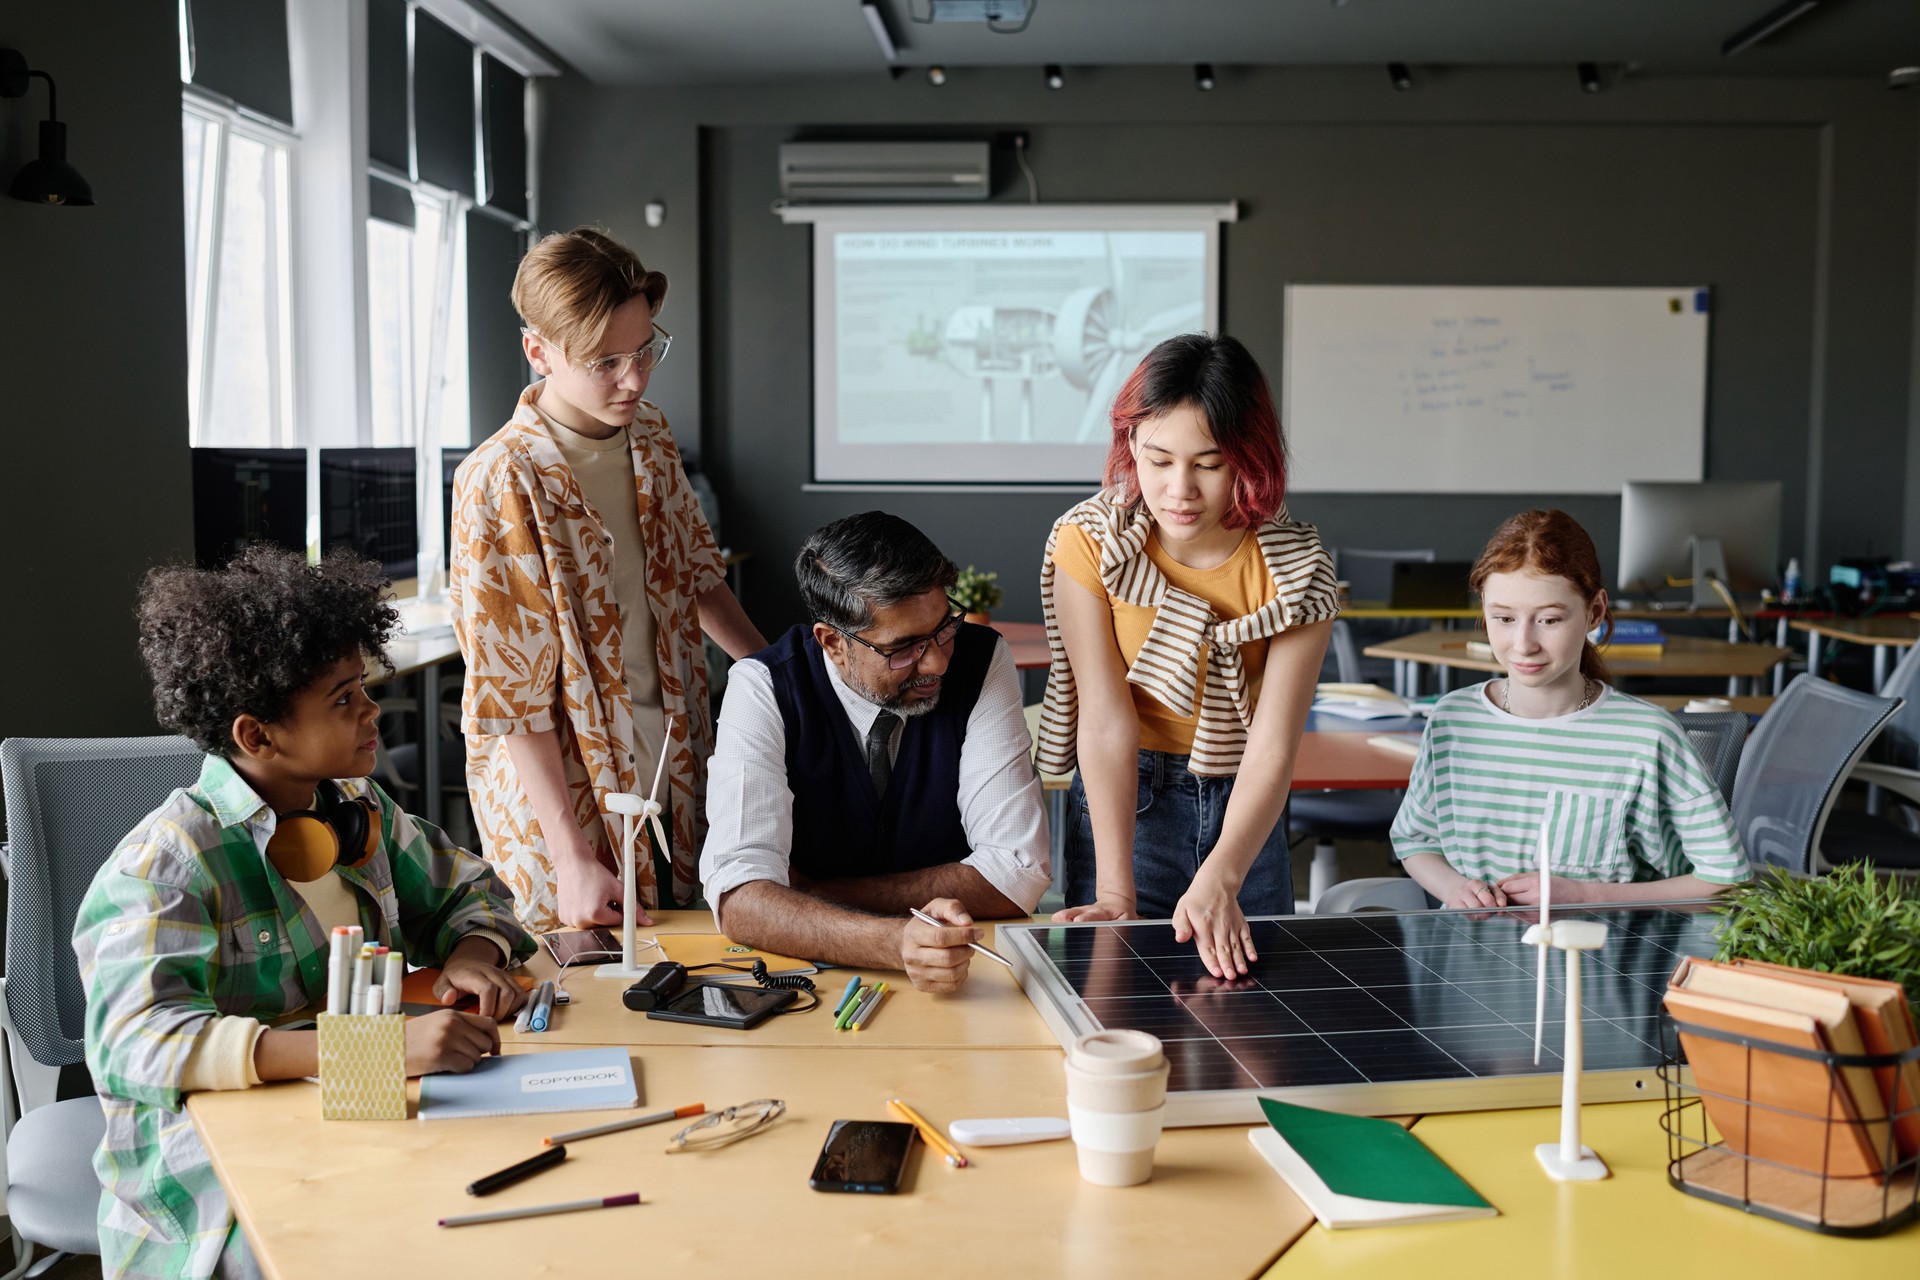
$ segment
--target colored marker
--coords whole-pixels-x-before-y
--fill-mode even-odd
[[[850,1025],[853,1030],[857,1031],[863,1028],[875,1015],[880,1004],[889,993],[889,985],[882,980],[877,986],[874,998],[852,1021]]]
[[[550,1136],[543,1140],[548,1146],[559,1146],[567,1142],[596,1137],[679,1118],[684,1118],[704,1114],[706,1109],[703,1103],[694,1103],[671,1110],[658,1112],[601,1125]]]
[[[853,1027],[859,1018],[879,997],[880,987],[876,985],[867,989],[851,1011],[844,1023],[839,1029],[849,1029]]]
[[[482,1196],[492,1194],[564,1161],[566,1157],[565,1146],[554,1146],[522,1161],[476,1180],[466,1188],[469,1195]]]
[[[351,994],[350,968],[348,958],[349,926],[338,926],[331,931],[329,942],[327,1010],[330,1014],[339,1015],[349,1013]]]
[[[405,957],[401,951],[394,949],[389,951],[383,962],[384,1010],[396,1014],[401,1012],[403,974],[406,969]]]
[[[350,1012],[355,1015],[364,1014],[366,1009],[367,994],[369,990],[375,943],[362,943],[355,957],[353,971],[353,980]]]
[[[533,1011],[530,1021],[530,1030],[534,1032],[547,1032],[551,1020],[554,985],[551,981],[543,981],[536,990],[533,1002]]]
[[[864,995],[865,989],[861,989],[850,1002],[843,1006],[835,1021],[835,1030],[844,1030],[848,1021],[856,1011]]]
[[[850,978],[834,1010],[836,1018],[846,1007],[848,1003],[857,993],[860,983],[858,975]]]
[[[437,1224],[443,1227],[457,1227],[490,1222],[642,1204],[640,1194],[636,1192],[622,1195],[514,1209],[506,1209],[439,1219]]]

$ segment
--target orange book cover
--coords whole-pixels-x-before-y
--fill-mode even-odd
[[[1865,1053],[1899,1055],[1920,1044],[1907,992],[1900,983],[1776,965],[1767,962],[1740,959],[1733,962],[1736,967],[1759,970],[1786,980],[1843,990],[1853,1005]],[[1874,1068],[1881,1096],[1893,1116],[1898,1152],[1904,1159],[1920,1152],[1920,1061],[1910,1061],[1897,1067]]]
[[[1709,1116],[1730,1149],[1781,1165],[1833,1177],[1879,1177],[1882,1167],[1855,1113],[1850,1095],[1824,1063],[1692,1034],[1683,1025],[1678,1033]],[[1833,1051],[1814,1017],[1670,987],[1665,997],[1666,1008],[1678,1023],[1751,1037],[1755,1040],[1821,1052]]]

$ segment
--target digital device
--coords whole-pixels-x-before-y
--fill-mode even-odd
[[[713,983],[698,983],[686,987],[665,1003],[647,1011],[648,1018],[736,1029],[749,1029],[784,1009],[798,998],[791,989],[773,989]]]
[[[888,1121],[836,1120],[832,1125],[808,1182],[817,1191],[892,1194],[898,1190],[900,1178],[917,1131],[911,1123]]]
[[[1693,604],[1704,607],[1722,607],[1725,603],[1710,584],[1717,579],[1731,592],[1756,592],[1777,580],[1783,485],[1778,481],[1676,483],[1629,481],[1622,488],[1619,581],[1622,590],[1651,595],[1665,586],[1669,578],[1693,580]]]
[[[1397,609],[1469,609],[1473,607],[1472,596],[1468,585],[1473,566],[1472,561],[1424,561],[1402,560],[1393,562],[1388,601],[1389,607]]]
[[[417,577],[418,531],[415,452],[409,448],[321,449],[319,453],[320,509],[320,543],[323,552],[343,545],[377,561],[386,575],[397,580]]]
[[[254,542],[267,541],[298,552],[306,546],[307,496],[306,451],[299,449],[257,449],[195,448],[191,450],[195,560],[204,568],[218,568]]]
[[[454,506],[454,491],[455,479],[458,468],[472,449],[447,447],[442,449],[441,456],[443,567],[450,572],[451,564],[451,529]]]
[[[687,977],[687,971],[684,966],[668,961],[654,964],[635,982],[624,990],[622,1000],[626,1008],[635,1011],[650,1011],[671,1000],[681,989]]]

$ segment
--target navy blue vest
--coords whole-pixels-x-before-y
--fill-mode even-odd
[[[827,675],[827,660],[807,625],[797,625],[754,658],[768,667],[785,730],[787,779],[793,798],[792,866],[812,879],[899,873],[959,861],[970,853],[958,803],[959,767],[968,718],[979,696],[999,635],[984,626],[961,624],[935,709],[906,719],[884,802],[874,795],[863,747]]]

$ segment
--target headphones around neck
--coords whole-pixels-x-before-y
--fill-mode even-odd
[[[278,815],[275,829],[266,850],[269,861],[285,879],[302,884],[318,880],[338,866],[361,867],[371,860],[379,845],[380,826],[378,809],[370,798],[348,796],[334,783],[326,780],[317,787],[314,808]]]

